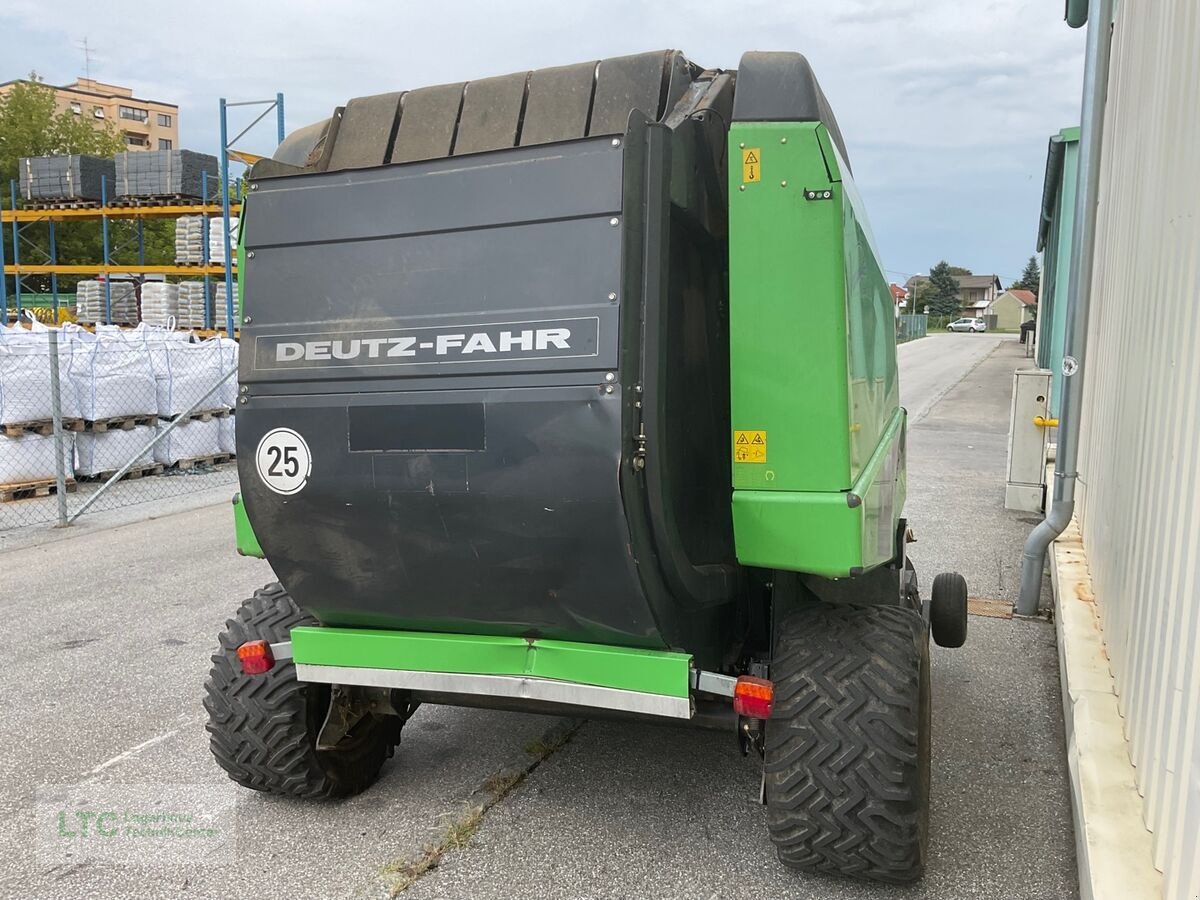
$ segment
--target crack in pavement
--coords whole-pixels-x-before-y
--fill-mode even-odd
[[[419,854],[390,862],[384,866],[383,873],[390,879],[389,897],[396,898],[438,867],[449,853],[466,848],[471,838],[482,826],[485,815],[530,776],[540,765],[565,746],[583,726],[585,719],[564,719],[551,726],[542,736],[525,747],[525,751],[531,758],[504,765],[485,779],[470,795],[448,826],[435,831],[435,840],[424,845]]]

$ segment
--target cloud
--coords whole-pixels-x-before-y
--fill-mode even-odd
[[[6,0],[0,21],[7,48],[1,79],[22,76],[34,67],[50,82],[67,82],[82,73],[83,61],[77,42],[86,36],[94,51],[93,76],[134,87],[139,94],[179,102],[182,143],[213,151],[217,145],[217,98],[258,99],[285,92],[289,129],[321,118],[351,97],[666,47],[678,47],[703,66],[732,68],[748,49],[794,49],[808,55],[836,112],[889,269],[924,271],[942,256],[981,269],[1020,270],[1033,245],[1026,219],[1035,220],[1047,135],[1078,120],[1083,36],[1062,24],[1060,5],[1039,0],[794,0],[692,0],[684,5],[624,0],[526,0],[519,5],[470,0],[380,3],[364,0],[239,3],[213,0],[203,5],[122,1],[99,4],[82,0]],[[245,149],[269,151],[273,130],[266,128]]]

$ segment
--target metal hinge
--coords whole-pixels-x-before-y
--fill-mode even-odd
[[[636,444],[632,461],[632,465],[635,470],[644,470],[647,451],[647,438],[644,425],[644,416],[639,412],[643,409],[641,397],[644,390],[640,384],[635,384],[634,389],[636,397],[634,404],[635,408],[639,410],[638,423],[638,433],[635,439]]]

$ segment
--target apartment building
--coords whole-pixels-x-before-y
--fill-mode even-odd
[[[45,85],[54,91],[58,110],[65,110],[101,127],[108,122],[113,123],[130,150],[175,149],[179,147],[178,105],[136,97],[131,88],[102,82],[89,78],[79,78],[71,84],[60,86]],[[11,90],[14,85],[26,81],[22,79],[0,83],[0,97]]]

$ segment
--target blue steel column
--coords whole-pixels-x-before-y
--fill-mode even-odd
[[[285,138],[284,111],[284,96],[282,92],[278,92],[276,96],[277,126],[278,143],[282,144]]]
[[[220,102],[221,181],[222,215],[223,222],[222,237],[225,252],[224,273],[226,289],[226,328],[228,337],[233,335],[233,308],[232,250],[230,236],[229,159],[227,116],[227,100],[221,97]]]
[[[202,264],[204,273],[203,278],[203,328],[213,328],[214,314],[211,309],[212,289],[211,277],[207,270],[210,265],[210,251],[209,228],[210,219],[206,211],[201,214],[202,222]],[[205,169],[202,173],[202,184],[203,208],[207,209],[209,204],[208,183],[208,173]]]
[[[138,261],[139,267],[144,267],[145,263],[144,226],[144,220],[141,216],[136,219],[138,248]]]
[[[7,324],[7,289],[5,269],[6,265],[5,258],[3,227],[0,224],[0,324]],[[17,227],[15,221],[11,223],[13,228]],[[13,199],[14,211],[15,209],[15,196]]]
[[[12,226],[13,267],[19,267],[20,263],[19,242],[19,223],[14,219]],[[14,297],[16,316],[16,321],[19,322],[21,318],[21,280],[19,272],[14,274]],[[10,192],[12,210],[16,212],[16,201],[17,193],[16,180],[12,179],[10,183]]]
[[[52,217],[48,221],[49,252],[51,265],[57,267],[56,235],[55,222]],[[59,307],[57,273],[52,268],[51,275],[52,301],[52,307],[56,325],[58,320],[58,311]]]
[[[102,214],[101,218],[103,249],[102,264],[105,268],[109,265],[110,249],[107,210],[107,189],[106,176],[101,175]],[[105,324],[112,324],[111,317],[111,282],[110,273],[104,271],[105,295]]]

